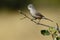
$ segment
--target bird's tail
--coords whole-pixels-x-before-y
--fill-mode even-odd
[[[53,22],[53,21],[45,17],[42,18],[48,20],[52,22]]]

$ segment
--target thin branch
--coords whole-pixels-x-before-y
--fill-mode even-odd
[[[22,20],[26,18],[27,17],[22,17],[24,18],[19,18]]]
[[[37,24],[37,25],[42,25],[48,27],[53,27],[48,25],[47,25],[39,23],[39,24],[38,23],[34,21],[21,11],[20,13],[25,16],[25,17],[29,19],[33,22]]]
[[[60,33],[60,29],[58,23],[56,23],[58,32]]]
[[[30,20],[38,25],[46,26],[47,27],[53,27],[51,26],[40,23],[38,24],[38,23],[34,21],[25,14],[23,12],[19,12],[27,18],[30,19]],[[53,40],[56,40],[56,38],[53,33],[52,35],[51,33]],[[57,26],[58,28],[58,24],[56,22]]]
[[[52,36],[53,40],[55,40],[54,34],[52,34]]]

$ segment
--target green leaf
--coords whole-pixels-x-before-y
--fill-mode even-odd
[[[50,35],[49,31],[47,30],[41,30],[41,34],[45,36],[48,35]]]
[[[57,37],[56,40],[60,40],[60,37]]]

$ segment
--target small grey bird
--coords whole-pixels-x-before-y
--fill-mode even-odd
[[[37,11],[33,5],[34,4],[29,4],[28,7],[28,11],[29,9],[31,16],[35,19],[31,19],[34,20],[39,19],[37,20],[45,19],[50,21],[53,22],[53,21],[47,18]]]

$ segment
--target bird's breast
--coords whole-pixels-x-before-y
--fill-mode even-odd
[[[35,16],[36,10],[30,10],[30,12],[33,16],[34,14]]]
[[[37,16],[34,14],[36,13],[31,11],[30,14],[33,16]]]

